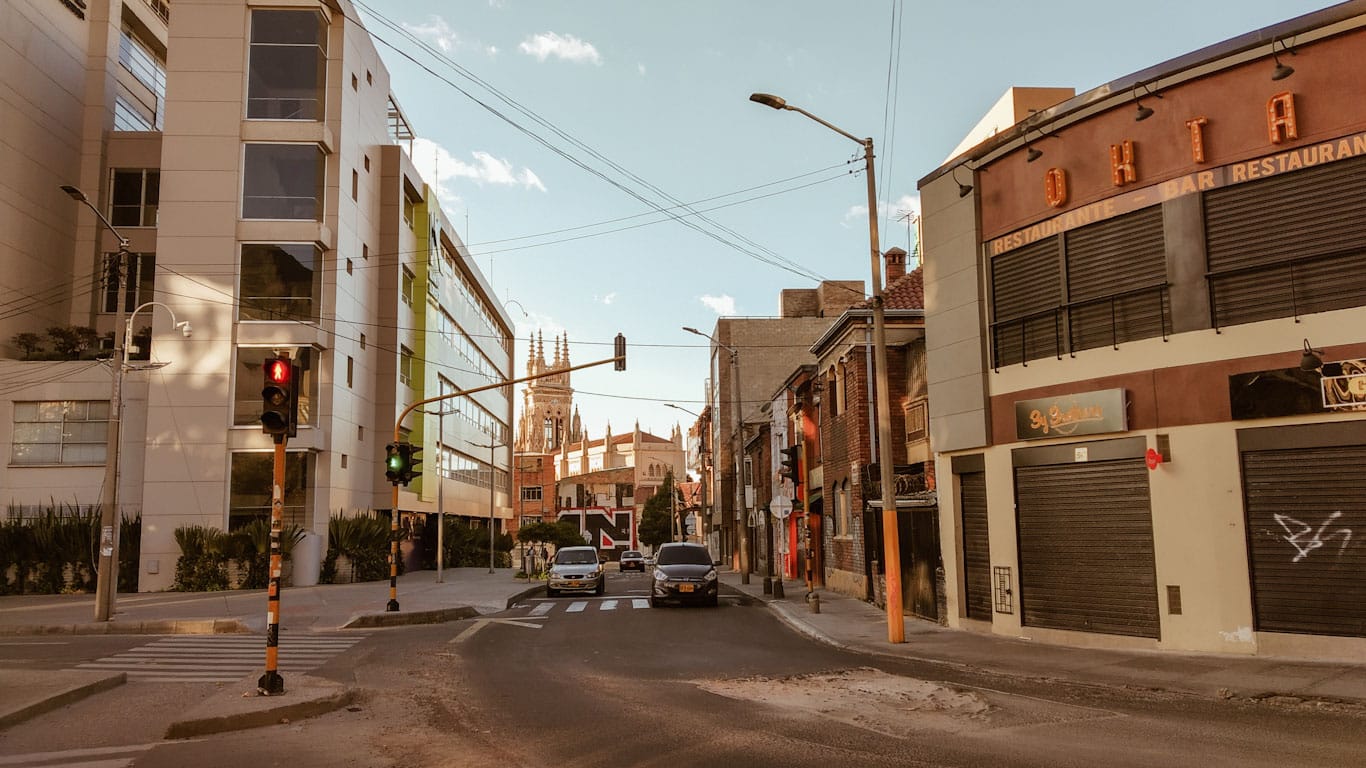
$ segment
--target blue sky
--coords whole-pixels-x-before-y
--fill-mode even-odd
[[[780,112],[749,102],[751,92],[772,92],[877,146],[882,248],[911,248],[904,212],[917,210],[915,181],[938,166],[993,103],[1011,86],[1060,86],[1084,91],[1186,52],[1331,5],[1321,0],[1156,0],[1140,5],[1102,0],[960,0],[956,2],[717,0],[654,2],[647,0],[356,0],[393,78],[392,88],[421,139],[414,158],[429,180],[438,179],[443,205],[517,325],[516,376],[524,375],[528,334],[568,334],[575,364],[609,357],[614,334],[625,333],[631,346],[627,373],[605,366],[574,374],[575,400],[591,437],[625,432],[635,423],[661,436],[692,418],[661,403],[699,410],[708,369],[707,340],[682,332],[682,325],[710,331],[719,315],[773,316],[782,288],[813,287],[819,278],[869,280],[866,190],[856,144],[793,112]],[[687,216],[702,233],[658,212],[640,196],[662,207],[689,202],[706,217]]]

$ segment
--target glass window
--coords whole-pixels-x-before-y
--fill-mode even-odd
[[[320,147],[314,144],[268,144],[254,143],[245,145],[242,217],[249,219],[284,219],[321,220],[325,170],[324,155]]]
[[[10,464],[15,465],[103,465],[106,461],[109,414],[109,401],[57,401],[15,402],[12,446]]]
[[[400,297],[403,303],[413,306],[413,294],[415,283],[415,276],[413,272],[406,267],[401,267],[401,293]]]
[[[239,307],[239,320],[276,320],[317,321],[322,267],[322,251],[314,243],[290,244],[242,244]]]
[[[124,296],[125,311],[130,312],[142,303],[152,300],[154,291],[155,254],[147,253],[129,253]],[[105,280],[102,311],[108,313],[118,312],[117,300],[118,288],[116,275],[113,271],[117,254],[106,254],[106,262],[110,279]]]
[[[523,486],[521,489],[521,500],[526,501],[538,501],[542,499],[542,486]]]
[[[254,10],[252,14],[250,58],[248,69],[248,92],[247,117],[258,119],[319,120],[324,116],[322,107],[326,72],[326,21],[319,12],[307,10]]]
[[[234,452],[231,458],[230,501],[228,530],[236,530],[255,520],[269,521],[271,516],[273,472],[273,454],[264,452]],[[289,451],[285,458],[285,480],[283,488],[283,525],[308,527],[311,523],[313,456],[308,451]]]
[[[239,426],[260,426],[260,417],[262,409],[262,391],[264,379],[263,364],[267,356],[273,357],[276,347],[239,347],[237,351],[237,364],[234,388],[233,424]],[[312,426],[312,403],[316,400],[318,389],[317,378],[310,366],[299,373],[298,424],[302,426]],[[286,348],[297,364],[305,354],[313,354],[310,348]]]
[[[412,385],[414,357],[412,350],[406,347],[401,345],[400,351],[399,368],[399,378],[402,383],[410,386]]]
[[[159,196],[159,171],[148,169],[113,169],[111,173],[109,219],[115,227],[156,227]]]
[[[118,56],[121,68],[116,77],[114,131],[147,131],[162,130],[165,104],[166,77],[164,64],[150,46],[144,43],[128,28],[123,28],[121,35]]]

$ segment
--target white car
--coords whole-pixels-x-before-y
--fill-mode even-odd
[[[605,576],[598,552],[594,547],[588,546],[563,547],[556,552],[549,574],[546,591],[548,597],[554,597],[563,592],[590,592],[600,595],[605,593]]]

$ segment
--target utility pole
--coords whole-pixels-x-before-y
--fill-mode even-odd
[[[79,188],[69,185],[61,185],[63,192],[92,211],[100,221],[118,240],[118,252],[106,271],[105,279],[113,282],[115,289],[116,315],[111,360],[112,379],[107,428],[105,471],[102,489],[95,613],[95,622],[109,621],[113,616],[117,589],[120,516],[118,485],[118,467],[120,448],[121,388],[125,364],[125,351],[122,331],[126,323],[126,297],[129,242]]]

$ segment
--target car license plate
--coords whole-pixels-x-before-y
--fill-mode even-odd
[[[679,584],[679,592],[693,592],[695,585],[691,584]]]
[[[580,582],[576,580],[572,580],[570,581],[569,582],[569,586],[574,587],[580,586]]]

